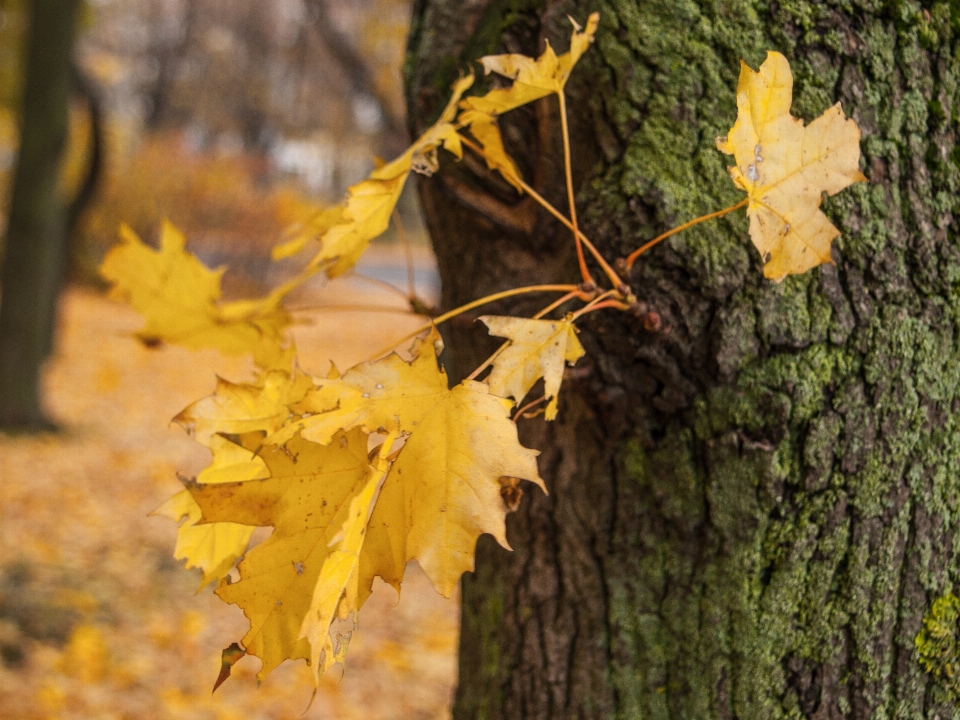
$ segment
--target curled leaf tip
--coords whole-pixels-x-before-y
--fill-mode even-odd
[[[234,642],[222,651],[221,668],[217,679],[214,685],[212,692],[214,692],[230,677],[233,666],[243,657],[246,655],[246,651],[238,643]]]

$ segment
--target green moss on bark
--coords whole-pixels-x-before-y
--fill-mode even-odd
[[[948,593],[936,599],[923,621],[923,630],[916,636],[915,643],[920,664],[936,681],[940,690],[949,702],[960,703],[960,647],[958,647],[958,619],[960,619],[960,600],[952,593]]]
[[[608,36],[599,46],[613,76],[610,118],[646,117],[628,135],[623,163],[610,167],[592,202],[611,211],[621,194],[643,197],[649,212],[617,229],[625,250],[641,236],[736,201],[711,138],[725,132],[733,118],[734,55],[756,67],[766,47],[791,55],[795,78],[794,113],[810,120],[840,98],[864,128],[865,161],[877,184],[857,186],[823,204],[844,235],[836,244],[840,272],[825,268],[776,286],[756,281],[759,264],[740,218],[699,228],[667,241],[668,247],[641,276],[650,280],[681,267],[704,297],[719,300],[698,326],[684,317],[692,338],[718,333],[718,365],[734,382],[705,388],[690,410],[652,421],[624,451],[620,494],[641,506],[622,513],[621,527],[642,528],[623,543],[639,556],[629,573],[614,573],[610,612],[617,645],[615,678],[625,717],[811,717],[924,717],[935,710],[911,645],[927,593],[940,593],[958,571],[951,557],[958,516],[945,497],[958,484],[954,409],[958,401],[955,244],[947,229],[955,203],[956,169],[934,159],[952,149],[954,126],[944,108],[955,108],[958,71],[946,4],[796,3],[644,3],[644,14],[607,4]],[[631,74],[648,89],[624,90],[620,77]],[[629,58],[646,68],[634,74]],[[664,680],[649,681],[651,667]]]

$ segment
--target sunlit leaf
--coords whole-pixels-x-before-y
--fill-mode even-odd
[[[238,566],[241,580],[234,583],[222,583],[216,592],[224,601],[240,605],[252,625],[241,642],[246,652],[260,658],[263,664],[258,677],[263,678],[285,659],[310,658],[310,642],[301,636],[301,627],[312,602],[314,592],[332,544],[347,520],[353,498],[363,492],[372,471],[366,457],[367,435],[358,430],[348,435],[342,435],[329,445],[323,446],[296,438],[285,448],[264,448],[261,454],[270,472],[268,479],[210,485],[189,484],[188,489],[201,509],[204,521],[218,523],[228,519],[257,526],[272,526],[274,531],[268,539],[248,552]]]
[[[429,175],[437,169],[436,150],[441,146],[459,158],[463,155],[460,139],[452,122],[456,114],[458,103],[464,91],[472,85],[474,78],[470,74],[455,83],[451,99],[438,120],[401,156],[371,173],[369,178],[349,188],[342,222],[331,227],[321,238],[321,249],[312,260],[312,266],[323,266],[330,277],[341,275],[354,266],[371,241],[385,231],[409,173],[413,170]]]
[[[491,533],[503,547],[509,548],[505,533],[506,508],[500,494],[500,477],[507,476],[530,480],[546,490],[537,470],[536,451],[525,448],[518,441],[516,425],[509,419],[510,402],[489,394],[487,385],[468,380],[440,396],[408,439],[386,479],[371,519],[361,559],[360,589],[367,588],[375,575],[398,587],[406,562],[415,558],[439,591],[449,598],[462,573],[473,569],[476,540],[483,533]]]
[[[854,120],[846,118],[838,102],[805,128],[802,120],[790,115],[793,79],[789,64],[782,54],[771,51],[757,73],[742,62],[737,92],[738,118],[728,137],[717,138],[717,146],[723,153],[734,154],[737,164],[728,170],[736,186],[749,194],[750,237],[765,261],[764,276],[779,281],[789,274],[802,273],[823,263],[831,263],[831,243],[840,233],[819,209],[824,192],[832,195],[853,183],[867,180],[859,170],[860,132]]]

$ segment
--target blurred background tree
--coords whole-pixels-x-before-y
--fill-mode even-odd
[[[68,131],[67,111],[76,8],[76,1],[34,0],[29,4],[29,30],[25,56],[21,60],[25,79],[21,109],[20,140],[13,176],[10,206],[7,220],[0,302],[0,426],[41,430],[49,425],[40,408],[38,375],[40,366],[51,350],[56,300],[63,275],[69,211],[59,186],[59,170]]]
[[[229,261],[247,271],[233,276],[230,291],[263,282],[269,250],[289,227],[304,220],[368,173],[377,157],[390,157],[405,146],[404,104],[399,73],[410,12],[410,0],[280,0],[270,3],[237,3],[224,0],[89,0],[78,5],[69,35],[49,43],[66,65],[67,81],[46,72],[30,74],[27,33],[31,14],[44,11],[39,1],[0,0],[0,194],[9,201],[0,206],[0,250],[6,258],[5,311],[0,308],[0,425],[47,428],[38,394],[39,368],[51,349],[56,296],[64,277],[97,284],[96,268],[123,221],[144,237],[152,237],[163,216],[185,229],[195,250],[211,265]],[[19,134],[21,124],[43,140],[50,159],[44,164],[28,160],[29,131]],[[34,107],[38,119],[28,121],[32,96],[55,87],[63,99]],[[413,197],[407,197],[401,206],[416,236],[420,227]],[[28,270],[15,249],[15,237],[33,255]],[[42,173],[48,211],[41,211],[36,183]],[[49,248],[39,254],[38,237],[49,235]],[[39,26],[46,40],[54,30],[44,20]],[[29,208],[36,219],[20,228]],[[26,172],[17,193],[18,166]],[[70,8],[58,5],[58,23]],[[40,266],[50,278],[40,281]]]

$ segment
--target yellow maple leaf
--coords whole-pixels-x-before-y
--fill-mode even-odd
[[[188,490],[201,509],[204,521],[217,523],[229,520],[251,525],[275,527],[269,538],[248,552],[238,566],[240,581],[221,584],[216,592],[225,601],[240,606],[252,624],[242,641],[245,651],[260,658],[263,664],[257,678],[262,679],[286,659],[311,658],[311,643],[300,634],[331,546],[349,518],[353,499],[364,492],[373,471],[367,460],[367,434],[357,430],[337,437],[326,447],[294,437],[285,447],[265,447],[259,452],[270,472],[270,478],[212,485],[188,484]]]
[[[369,178],[349,188],[347,201],[343,211],[343,221],[331,227],[321,238],[321,249],[310,262],[313,267],[324,266],[329,277],[337,277],[352,268],[373,239],[385,231],[409,173],[413,170],[429,175],[437,169],[436,151],[441,145],[458,158],[462,157],[462,145],[452,121],[456,115],[458,103],[464,91],[472,85],[474,78],[470,75],[455,82],[451,99],[438,120],[399,157],[372,172]]]
[[[439,335],[434,331],[427,339],[414,345],[414,360],[408,363],[395,353],[376,361],[362,363],[350,369],[342,376],[321,380],[298,402],[291,403],[290,409],[300,416],[290,421],[280,430],[267,438],[268,443],[281,444],[298,433],[304,438],[325,445],[337,431],[361,427],[368,432],[403,430],[409,432],[416,428],[418,422],[448,390],[447,376],[439,366],[437,359]]]
[[[483,96],[466,98],[461,102],[461,107],[491,116],[495,116],[548,95],[561,93],[574,66],[592,42],[599,22],[599,13],[594,13],[589,16],[586,27],[583,31],[571,18],[574,26],[569,51],[558,57],[548,41],[544,53],[537,59],[518,54],[509,54],[486,56],[480,59],[486,74],[493,72],[513,80],[511,87],[494,89]]]
[[[170,498],[151,514],[165,517],[180,523],[173,558],[186,561],[185,568],[199,568],[202,572],[200,588],[225,576],[247,549],[255,527],[231,522],[199,524],[202,517],[201,510],[188,491],[183,490]],[[196,478],[201,483],[218,483],[267,477],[269,473],[263,461],[249,450],[218,435],[209,439],[209,446],[213,453],[213,463]]]
[[[736,186],[749,194],[750,237],[765,261],[764,276],[779,281],[789,274],[802,273],[822,263],[832,263],[830,252],[831,242],[840,233],[819,209],[823,192],[833,195],[852,183],[867,180],[859,170],[860,131],[853,119],[846,119],[839,102],[805,128],[802,120],[790,115],[793,79],[788,62],[780,53],[771,51],[757,72],[742,62],[737,92],[738,118],[728,136],[716,139],[718,150],[735,156],[737,165],[728,169]]]
[[[537,472],[536,452],[521,446],[509,414],[512,402],[490,394],[487,385],[468,380],[450,391],[437,361],[438,336],[434,333],[414,346],[414,359],[409,363],[394,355],[321,381],[293,406],[319,402],[317,414],[297,422],[326,416],[323,424],[310,426],[327,444],[314,443],[301,435],[302,425],[281,445],[264,441],[264,433],[279,422],[281,397],[291,397],[279,371],[275,404],[262,403],[263,388],[240,388],[229,386],[209,406],[203,431],[210,446],[221,447],[206,477],[220,481],[213,485],[187,481],[188,493],[203,517],[195,527],[215,527],[225,522],[275,528],[268,540],[247,552],[238,566],[240,581],[221,583],[216,593],[225,601],[239,605],[252,623],[242,642],[243,650],[262,659],[261,678],[286,659],[307,658],[318,674],[343,659],[349,634],[334,631],[334,622],[357,613],[368,598],[375,575],[399,588],[408,560],[418,560],[439,591],[449,596],[463,571],[473,569],[476,538],[488,531],[507,548],[504,520],[508,507],[501,495],[503,478],[523,478],[545,487]],[[375,465],[368,463],[368,430],[386,431]],[[226,424],[241,431],[259,425],[258,431],[227,436],[210,433]],[[393,452],[394,440],[401,440],[402,448]]]
[[[310,376],[294,368],[291,372],[280,370],[272,370],[262,373],[257,383],[236,384],[218,377],[215,393],[192,403],[173,419],[199,442],[206,446],[217,433],[236,434],[260,431],[270,434],[277,430],[290,416],[289,406],[301,400],[313,386]]]
[[[510,339],[510,343],[497,357],[487,381],[493,394],[502,397],[513,397],[518,405],[541,376],[544,380],[545,397],[549,400],[545,414],[546,420],[553,420],[557,413],[557,396],[562,381],[565,363],[573,364],[586,353],[577,337],[575,325],[569,320],[556,321],[531,319],[519,317],[485,316],[478,318],[487,325],[491,335]]]
[[[159,252],[150,248],[126,225],[120,227],[121,242],[107,253],[100,270],[104,278],[113,284],[113,295],[129,302],[145,319],[145,326],[137,335],[146,342],[173,342],[191,349],[214,348],[229,354],[251,353],[262,367],[276,366],[285,355],[284,333],[291,320],[281,306],[282,297],[293,287],[284,286],[263,299],[250,301],[220,302],[222,269],[210,270],[185,249],[185,237],[166,220],[161,228],[161,242]]]
[[[388,474],[370,520],[360,562],[359,592],[367,594],[374,575],[399,588],[407,560],[416,559],[439,592],[449,598],[463,572],[473,570],[476,541],[480,534],[489,533],[504,547],[509,549],[505,533],[506,507],[500,493],[500,477],[512,477],[530,480],[547,492],[537,469],[536,452],[520,445],[516,426],[509,418],[510,401],[491,395],[485,384],[468,380],[441,395],[410,436]]]

